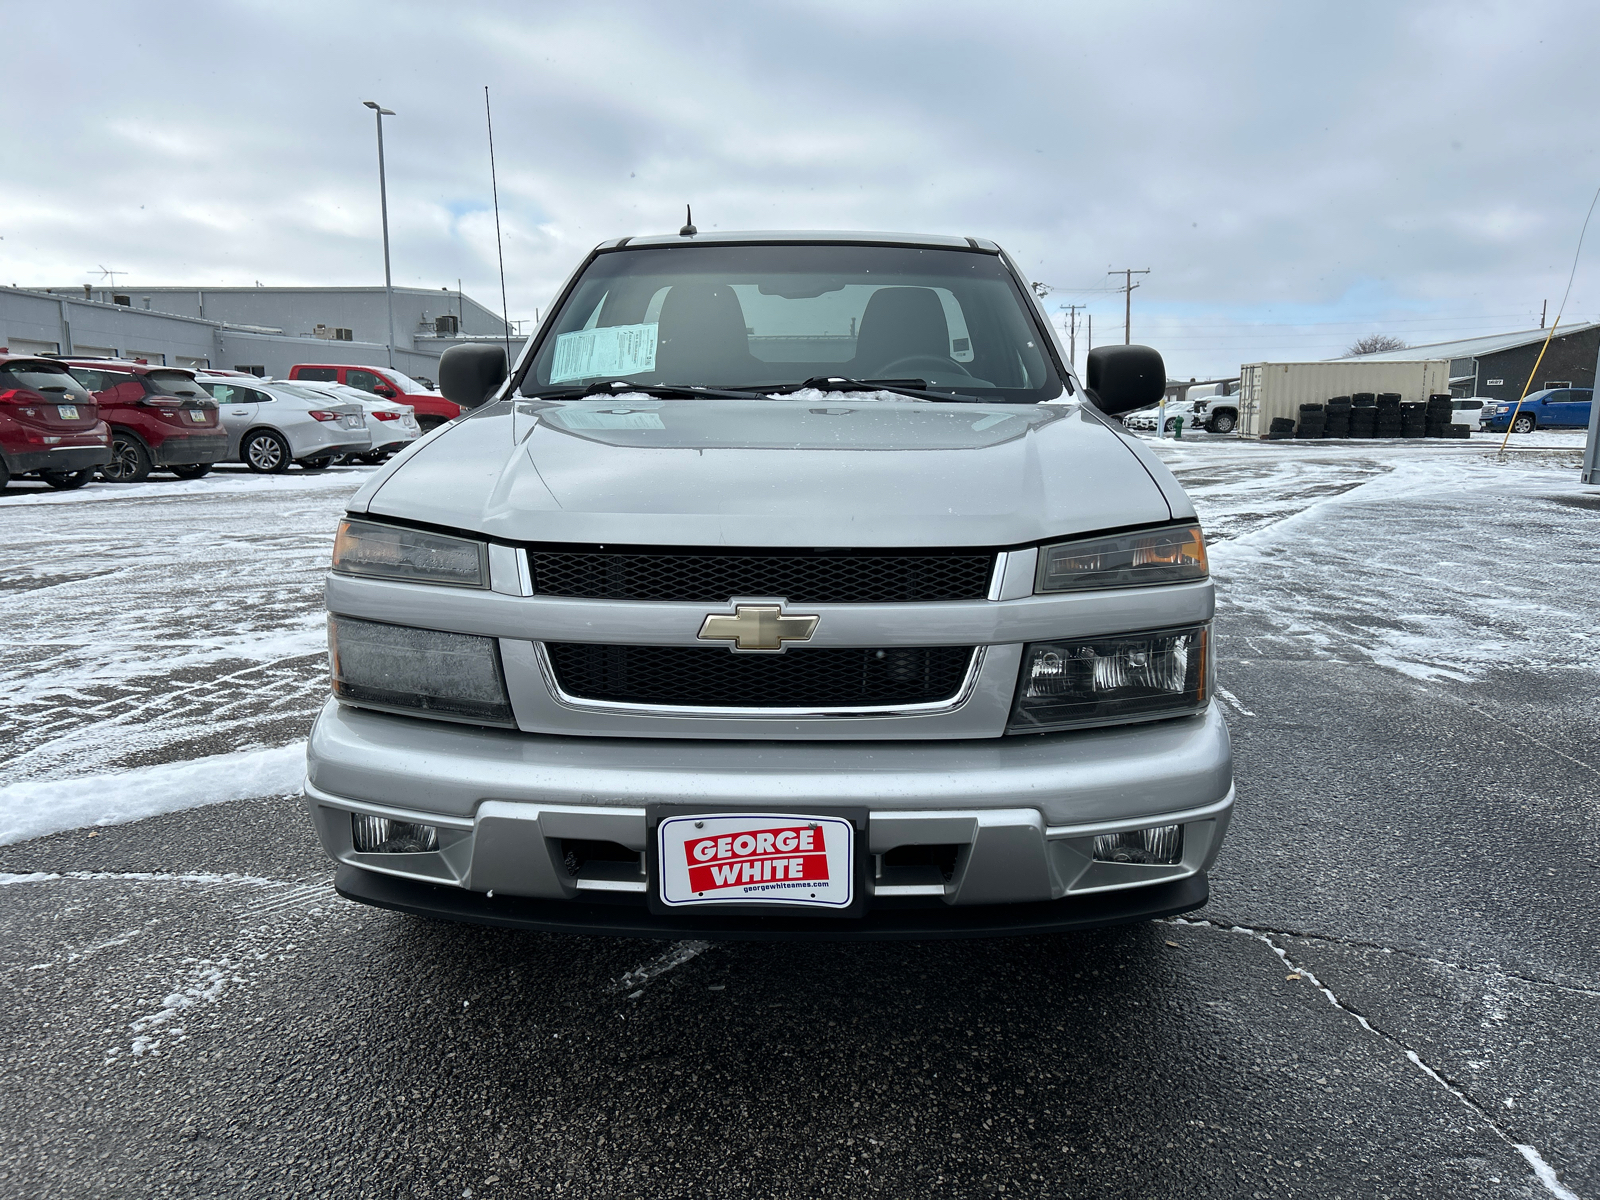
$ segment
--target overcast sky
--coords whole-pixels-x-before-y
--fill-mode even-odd
[[[1600,179],[1592,87],[1600,7],[1582,3],[967,3],[825,0],[766,3],[269,3],[76,3],[7,6],[7,168],[0,194],[0,282],[42,286],[99,281],[102,265],[128,284],[381,284],[375,124],[362,99],[384,102],[395,283],[463,288],[482,303],[499,306],[482,87],[492,86],[511,317],[532,318],[589,248],[604,237],[676,230],[688,200],[701,227],[913,230],[994,237],[1054,291],[1046,304],[1087,303],[1096,342],[1122,339],[1122,301],[1108,268],[1151,268],[1133,297],[1133,339],[1156,345],[1177,377],[1237,373],[1240,361],[1333,357],[1359,333],[1392,332],[1414,343],[1537,326],[1541,301],[1559,302],[1583,217]],[[1595,222],[1564,321],[1600,315],[1600,221]]]

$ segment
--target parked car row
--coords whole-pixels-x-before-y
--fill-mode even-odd
[[[13,477],[33,476],[60,490],[81,487],[96,475],[113,482],[137,482],[162,469],[187,480],[204,476],[220,461],[236,461],[259,473],[281,472],[296,464],[307,470],[323,470],[338,458],[377,464],[425,432],[459,415],[462,409],[396,370],[303,363],[292,368],[290,380],[264,379],[244,372],[196,370],[107,358],[0,355],[0,488]]]
[[[1181,420],[1183,430],[1191,431],[1202,428],[1212,433],[1231,433],[1236,428],[1238,418],[1237,397],[1206,396],[1189,400],[1169,402],[1165,407],[1165,431],[1175,433]],[[1122,421],[1127,428],[1144,431],[1156,431],[1161,417],[1161,406],[1154,406],[1126,415]]]
[[[1588,428],[1593,398],[1593,388],[1557,388],[1532,393],[1520,402],[1486,400],[1480,412],[1480,427],[1483,431],[1526,433],[1539,428]]]

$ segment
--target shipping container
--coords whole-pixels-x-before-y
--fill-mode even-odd
[[[1331,397],[1367,393],[1399,393],[1403,402],[1426,401],[1431,394],[1449,394],[1449,360],[1445,359],[1399,361],[1375,361],[1345,360],[1249,364],[1242,366],[1239,393],[1239,433],[1241,437],[1265,438],[1274,418],[1298,419],[1300,404],[1323,403]]]

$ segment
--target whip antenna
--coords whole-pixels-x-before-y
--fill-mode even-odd
[[[508,375],[514,364],[511,355],[508,310],[500,220],[498,205],[497,180],[494,154],[489,89],[486,84],[485,89],[485,101],[491,171],[491,176],[501,291],[502,295],[502,308]]]

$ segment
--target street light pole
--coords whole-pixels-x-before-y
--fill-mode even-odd
[[[376,102],[368,100],[362,103],[376,113],[378,157],[380,174],[380,195],[385,273],[385,285],[388,321],[386,341],[387,345],[387,366],[394,368],[394,328],[392,279],[387,212],[386,183],[382,119],[384,115],[396,115],[393,111],[383,108]]]

